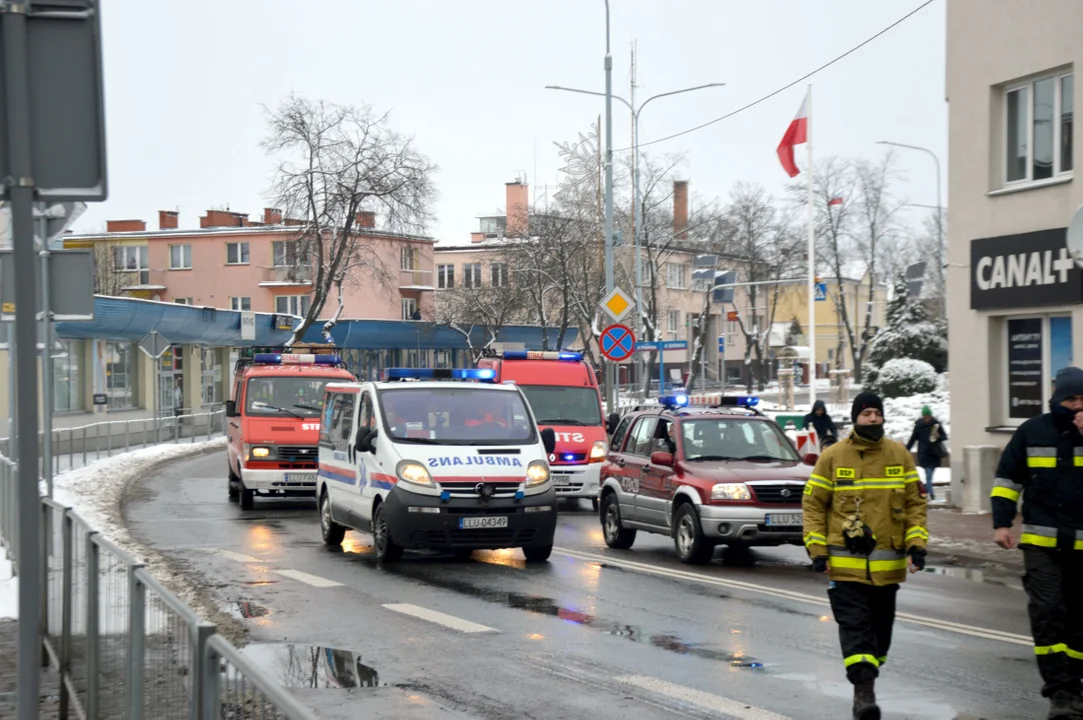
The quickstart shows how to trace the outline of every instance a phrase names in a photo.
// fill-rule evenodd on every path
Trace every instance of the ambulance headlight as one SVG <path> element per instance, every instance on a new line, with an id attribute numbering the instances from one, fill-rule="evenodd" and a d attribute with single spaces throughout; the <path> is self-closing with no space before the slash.
<path id="1" fill-rule="evenodd" d="M 598 462 L 604 460 L 607 455 L 607 447 L 604 441 L 597 441 L 593 443 L 589 457 L 590 462 Z"/>
<path id="2" fill-rule="evenodd" d="M 424 466 L 416 461 L 408 460 L 404 460 L 399 462 L 396 468 L 396 474 L 401 481 L 407 482 L 419 485 L 432 485 L 434 484 L 430 474 Z"/>
<path id="3" fill-rule="evenodd" d="M 528 465 L 526 473 L 526 486 L 533 486 L 541 485 L 549 480 L 549 468 L 547 463 L 543 461 L 533 461 Z"/>

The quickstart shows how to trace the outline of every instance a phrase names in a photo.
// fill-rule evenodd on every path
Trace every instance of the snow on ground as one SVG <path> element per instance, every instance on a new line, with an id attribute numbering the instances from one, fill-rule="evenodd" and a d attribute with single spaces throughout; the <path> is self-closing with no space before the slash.
<path id="1" fill-rule="evenodd" d="M 18 619 L 18 579 L 13 574 L 12 564 L 0 553 L 0 619 L 9 618 Z"/>

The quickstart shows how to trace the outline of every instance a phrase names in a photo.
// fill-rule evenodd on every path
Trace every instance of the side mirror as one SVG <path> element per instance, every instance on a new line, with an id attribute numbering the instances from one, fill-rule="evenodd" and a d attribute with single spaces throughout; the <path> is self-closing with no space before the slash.
<path id="1" fill-rule="evenodd" d="M 551 428 L 547 428 L 542 430 L 540 434 L 546 454 L 549 455 L 555 451 L 556 445 L 556 440 L 555 431 Z"/>
<path id="2" fill-rule="evenodd" d="M 356 452 L 368 452 L 375 453 L 375 440 L 378 435 L 378 429 L 364 430 L 359 432 L 355 445 Z"/>
<path id="3" fill-rule="evenodd" d="M 674 465 L 674 455 L 668 452 L 659 451 L 651 454 L 650 460 L 652 464 L 671 467 Z"/>
<path id="4" fill-rule="evenodd" d="M 617 428 L 620 422 L 620 415 L 614 411 L 608 417 L 606 423 L 606 428 L 607 434 L 612 435 Z"/>
<path id="5" fill-rule="evenodd" d="M 818 460 L 819 456 L 814 453 L 809 453 L 804 455 L 802 459 L 804 463 L 811 465 L 815 465 Z"/>
<path id="6" fill-rule="evenodd" d="M 225 417 L 237 417 L 238 415 L 236 408 L 236 402 L 232 400 L 229 400 L 224 403 L 225 409 Z"/>

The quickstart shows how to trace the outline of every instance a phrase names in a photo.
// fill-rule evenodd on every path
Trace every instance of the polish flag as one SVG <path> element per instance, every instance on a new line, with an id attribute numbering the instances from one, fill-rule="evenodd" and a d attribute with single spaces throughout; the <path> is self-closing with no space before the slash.
<path id="1" fill-rule="evenodd" d="M 807 142 L 808 132 L 808 96 L 807 92 L 796 116 L 787 129 L 777 149 L 779 159 L 784 169 L 791 178 L 801 173 L 795 163 L 793 146 Z"/>
<path id="2" fill-rule="evenodd" d="M 830 199 L 828 203 L 829 206 L 841 206 L 843 203 L 843 197 L 835 197 Z"/>

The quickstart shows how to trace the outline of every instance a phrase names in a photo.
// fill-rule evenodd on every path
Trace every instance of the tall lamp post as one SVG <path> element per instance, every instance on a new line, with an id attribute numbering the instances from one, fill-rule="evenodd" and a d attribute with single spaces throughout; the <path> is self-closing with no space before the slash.
<path id="1" fill-rule="evenodd" d="M 635 229 L 634 245 L 635 249 L 635 275 L 636 279 L 635 296 L 637 321 L 636 326 L 637 336 L 642 336 L 642 299 L 641 228 L 642 224 L 639 188 L 638 142 L 639 138 L 638 124 L 641 111 L 652 101 L 656 99 L 716 87 L 722 87 L 726 83 L 710 83 L 657 94 L 646 99 L 637 107 L 622 97 L 612 94 L 608 79 L 609 56 L 607 50 L 607 89 L 606 93 L 554 85 L 546 86 L 546 89 L 606 97 L 607 118 L 610 112 L 611 100 L 618 100 L 628 108 L 632 116 L 633 124 L 633 187 L 634 205 L 633 214 Z M 611 224 L 612 204 L 611 144 L 611 121 L 607 119 L 606 203 L 606 215 L 607 219 L 606 234 L 607 292 L 612 290 L 613 282 L 612 277 Z"/>
<path id="2" fill-rule="evenodd" d="M 917 151 L 925 153 L 932 158 L 935 165 L 937 196 L 937 214 L 936 218 L 940 258 L 937 265 L 941 278 L 941 286 L 946 288 L 946 283 L 943 282 L 944 268 L 947 262 L 947 252 L 943 226 L 943 202 L 941 192 L 941 172 L 939 159 L 935 152 L 928 148 L 889 141 L 877 141 L 876 144 L 898 147 Z"/>

